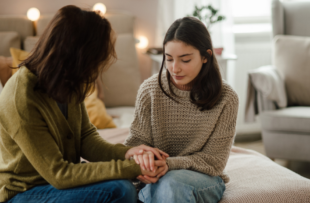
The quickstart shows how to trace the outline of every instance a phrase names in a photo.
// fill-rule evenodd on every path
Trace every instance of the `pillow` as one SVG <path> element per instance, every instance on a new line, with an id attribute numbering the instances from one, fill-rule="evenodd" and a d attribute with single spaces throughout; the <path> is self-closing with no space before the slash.
<path id="1" fill-rule="evenodd" d="M 108 70 L 104 72 L 102 76 L 104 96 L 105 96 L 104 102 L 107 107 L 130 106 L 134 106 L 138 89 L 141 83 L 141 79 L 140 74 L 136 49 L 135 46 L 135 37 L 131 34 L 118 34 L 115 48 L 117 55 L 118 59 Z"/>
<path id="2" fill-rule="evenodd" d="M 293 106 L 297 105 L 304 106 L 310 106 L 310 82 L 309 78 L 310 74 L 310 37 L 288 36 L 283 36 L 279 35 L 274 38 L 274 62 L 275 66 L 284 79 L 285 83 L 289 106 Z"/>
<path id="3" fill-rule="evenodd" d="M 29 56 L 29 52 L 24 51 L 19 49 L 14 48 L 10 48 L 11 55 L 13 59 L 12 63 L 12 67 L 18 67 L 19 64 L 23 61 Z M 12 69 L 12 75 L 19 70 L 20 69 Z"/>
<path id="4" fill-rule="evenodd" d="M 1 13 L 0 18 L 0 30 L 3 31 L 12 31 L 16 32 L 20 36 L 21 42 L 25 39 L 26 36 L 32 36 L 34 33 L 34 26 L 32 21 L 28 19 L 26 15 L 3 15 L 3 13 Z M 1 8 L 5 8 L 8 10 L 10 10 L 10 8 L 6 8 L 3 4 L 1 4 Z M 18 46 L 17 48 L 21 47 L 19 43 Z M 7 51 L 10 51 L 8 49 L 12 46 L 8 47 Z M 1 3 L 5 1 L 0 1 Z M 0 38 L 1 40 L 1 36 Z"/>
<path id="5" fill-rule="evenodd" d="M 12 69 L 10 67 L 12 64 L 12 59 L 13 58 L 9 57 L 0 56 L 0 79 L 2 86 L 4 86 L 8 79 L 11 77 L 12 73 Z"/>
<path id="6" fill-rule="evenodd" d="M 28 52 L 31 52 L 35 45 L 39 39 L 39 37 L 37 36 L 28 36 L 24 41 L 24 50 Z"/>
<path id="7" fill-rule="evenodd" d="M 20 42 L 20 37 L 17 32 L 9 31 L 11 32 L 0 32 L 0 55 L 3 56 L 9 57 L 10 55 L 10 49 L 11 47 L 20 48 L 21 40 Z"/>
<path id="8" fill-rule="evenodd" d="M 97 89 L 95 89 L 95 90 L 90 96 L 86 97 L 85 102 L 84 100 L 85 104 L 91 123 L 93 124 L 98 128 L 96 129 L 112 128 L 116 128 L 116 125 L 115 125 L 111 116 L 107 114 L 104 103 L 97 97 L 98 93 Z"/>

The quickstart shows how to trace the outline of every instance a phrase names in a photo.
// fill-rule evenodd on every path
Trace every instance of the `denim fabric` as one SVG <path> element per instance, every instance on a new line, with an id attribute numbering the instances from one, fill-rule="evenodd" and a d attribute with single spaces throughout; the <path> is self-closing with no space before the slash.
<path id="1" fill-rule="evenodd" d="M 144 187 L 139 193 L 139 198 L 142 202 L 149 203 L 186 203 L 208 203 L 219 202 L 222 197 L 224 192 L 226 188 L 223 180 L 218 176 L 213 177 L 205 174 L 193 171 L 187 170 L 174 170 L 169 172 L 161 178 L 160 178 L 158 182 L 154 184 L 149 184 Z"/>
<path id="2" fill-rule="evenodd" d="M 137 203 L 137 193 L 134 187 L 130 181 L 126 180 L 114 180 L 112 181 L 107 181 L 83 186 L 64 190 L 59 190 L 50 185 L 37 186 L 25 192 L 20 193 L 6 203 L 52 203 L 92 203 Z"/>

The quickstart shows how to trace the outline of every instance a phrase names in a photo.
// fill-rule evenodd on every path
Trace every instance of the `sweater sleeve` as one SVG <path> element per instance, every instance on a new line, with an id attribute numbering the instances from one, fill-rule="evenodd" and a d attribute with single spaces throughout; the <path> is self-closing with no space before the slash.
<path id="1" fill-rule="evenodd" d="M 21 102 L 17 105 L 15 114 L 10 115 L 15 118 L 15 124 L 18 123 L 17 130 L 12 136 L 12 137 L 24 154 L 27 159 L 21 161 L 29 161 L 33 167 L 45 180 L 58 189 L 63 189 L 70 188 L 93 183 L 106 180 L 117 179 L 132 179 L 141 174 L 140 166 L 136 164 L 133 160 L 111 160 L 104 162 L 99 162 L 83 164 L 77 164 L 71 163 L 65 160 L 57 144 L 60 141 L 52 135 L 43 118 L 41 113 L 36 107 L 35 101 Z M 84 118 L 83 139 L 86 140 L 92 136 L 97 137 L 94 128 L 87 128 L 86 125 L 87 119 Z M 109 154 L 108 150 L 112 150 L 117 147 L 102 142 L 102 148 L 108 147 L 105 152 Z M 115 156 L 119 156 L 116 152 Z"/>
<path id="2" fill-rule="evenodd" d="M 121 160 L 125 160 L 125 153 L 132 147 L 125 146 L 122 144 L 112 144 L 108 142 L 101 137 L 99 135 L 95 126 L 90 122 L 84 102 L 81 105 L 82 116 L 81 139 L 81 156 L 85 159 L 92 162 L 105 161 L 109 161 L 112 159 L 116 160 L 120 159 Z"/>
<path id="3" fill-rule="evenodd" d="M 220 176 L 223 172 L 229 157 L 230 150 L 234 140 L 236 123 L 238 108 L 238 99 L 237 95 L 234 95 L 234 98 L 231 98 L 224 107 L 220 115 L 214 130 L 210 137 L 204 146 L 200 151 L 187 156 L 170 157 L 166 159 L 170 170 L 183 169 L 187 169 L 197 171 L 213 176 Z"/>
<path id="4" fill-rule="evenodd" d="M 130 134 L 127 138 L 125 142 L 125 145 L 132 146 L 137 146 L 142 144 L 153 147 L 153 141 L 151 133 L 151 96 L 148 88 L 148 84 L 147 83 L 143 83 L 140 87 L 137 96 L 135 107 L 134 119 L 131 125 L 130 130 Z"/>

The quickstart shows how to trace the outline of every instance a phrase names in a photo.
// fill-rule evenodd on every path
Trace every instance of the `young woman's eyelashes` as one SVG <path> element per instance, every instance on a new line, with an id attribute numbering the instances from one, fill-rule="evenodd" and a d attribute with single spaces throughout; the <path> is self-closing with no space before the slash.
<path id="1" fill-rule="evenodd" d="M 191 61 L 191 59 L 187 60 L 186 61 L 182 60 L 182 62 L 187 63 Z M 172 59 L 167 59 L 166 61 L 170 62 L 174 60 Z"/>

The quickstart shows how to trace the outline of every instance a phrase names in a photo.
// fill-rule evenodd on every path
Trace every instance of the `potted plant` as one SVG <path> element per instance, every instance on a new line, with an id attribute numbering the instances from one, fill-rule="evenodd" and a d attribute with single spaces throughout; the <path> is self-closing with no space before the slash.
<path id="1" fill-rule="evenodd" d="M 208 6 L 204 6 L 198 7 L 196 4 L 192 15 L 190 16 L 193 16 L 197 18 L 205 24 L 208 29 L 209 31 L 211 27 L 214 23 L 216 23 L 225 20 L 225 16 L 217 14 L 219 10 L 214 8 L 210 3 Z M 214 50 L 215 54 L 220 55 L 222 54 L 223 49 L 222 47 L 220 48 L 214 48 Z"/>

